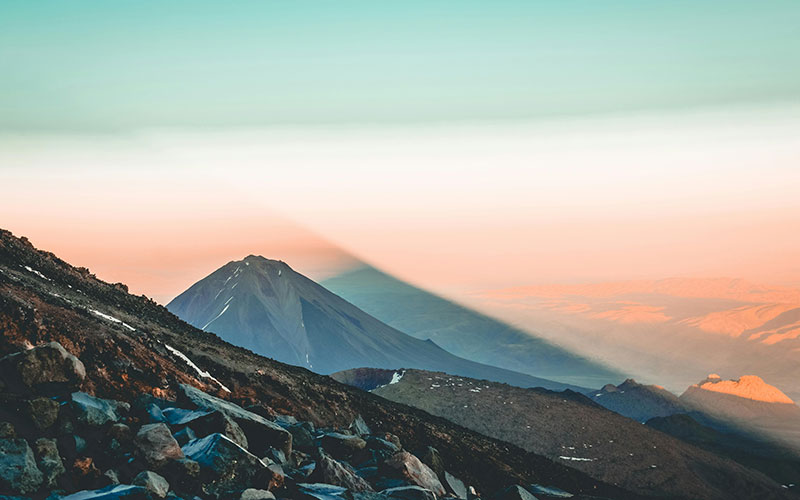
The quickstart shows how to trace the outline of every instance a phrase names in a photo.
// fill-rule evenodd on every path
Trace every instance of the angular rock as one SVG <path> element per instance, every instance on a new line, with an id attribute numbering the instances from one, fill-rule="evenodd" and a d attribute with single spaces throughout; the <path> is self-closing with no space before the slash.
<path id="1" fill-rule="evenodd" d="M 133 485 L 144 487 L 155 496 L 159 498 L 165 498 L 170 489 L 170 485 L 166 479 L 153 471 L 142 471 L 136 476 L 132 482 Z"/>
<path id="2" fill-rule="evenodd" d="M 241 427 L 229 416 L 219 411 L 214 411 L 188 421 L 187 426 L 193 430 L 197 437 L 204 437 L 210 434 L 218 433 L 223 434 L 243 448 L 248 449 L 248 441 Z"/>
<path id="3" fill-rule="evenodd" d="M 9 422 L 0 422 L 0 439 L 4 439 L 13 438 L 17 437 L 17 433 L 13 424 Z"/>
<path id="4" fill-rule="evenodd" d="M 43 473 L 43 483 L 46 488 L 52 489 L 56 487 L 58 478 L 66 471 L 60 456 L 55 439 L 40 438 L 35 441 L 33 448 L 37 461 L 38 468 Z"/>
<path id="5" fill-rule="evenodd" d="M 297 484 L 300 497 L 309 500 L 340 500 L 346 497 L 347 489 L 343 487 L 321 483 L 301 483 Z"/>
<path id="6" fill-rule="evenodd" d="M 380 492 L 383 494 L 392 498 L 404 500 L 437 500 L 437 495 L 433 492 L 419 486 L 404 486 L 400 487 L 390 488 Z"/>
<path id="7" fill-rule="evenodd" d="M 537 484 L 532 484 L 528 487 L 528 491 L 535 495 L 539 494 L 546 497 L 551 498 L 570 498 L 574 496 L 574 495 L 558 488 L 539 485 Z M 612 385 L 612 386 L 616 391 L 616 387 Z"/>
<path id="8" fill-rule="evenodd" d="M 105 484 L 99 484 L 104 476 L 100 470 L 96 466 L 92 457 L 82 457 L 73 461 L 71 466 L 69 475 L 73 482 L 80 488 L 85 489 L 102 487 Z"/>
<path id="9" fill-rule="evenodd" d="M 324 483 L 344 487 L 351 491 L 372 491 L 373 489 L 367 481 L 355 473 L 352 468 L 331 458 L 323 453 L 318 460 L 314 471 L 309 478 L 317 483 Z"/>
<path id="10" fill-rule="evenodd" d="M 80 423 L 87 426 L 98 427 L 110 422 L 115 423 L 119 421 L 123 414 L 127 413 L 130 407 L 126 403 L 98 398 L 82 392 L 75 392 L 71 394 L 71 404 L 76 420 Z"/>
<path id="11" fill-rule="evenodd" d="M 22 408 L 23 415 L 41 432 L 52 427 L 57 422 L 59 415 L 60 404 L 55 400 L 45 397 L 39 397 L 26 400 Z"/>
<path id="12" fill-rule="evenodd" d="M 250 453 L 222 434 L 217 433 L 189 442 L 182 448 L 186 457 L 197 462 L 200 466 L 203 489 L 206 493 L 215 496 L 226 494 L 251 487 L 258 488 L 265 487 L 269 489 L 271 482 L 274 489 L 280 486 L 273 483 L 273 472 L 257 457 Z"/>
<path id="13" fill-rule="evenodd" d="M 34 454 L 24 439 L 16 438 L 0 439 L 0 490 L 9 490 L 25 494 L 31 493 L 37 490 L 43 482 L 44 476 L 37 466 Z"/>
<path id="14" fill-rule="evenodd" d="M 146 500 L 148 497 L 148 491 L 144 488 L 140 486 L 130 485 L 111 485 L 104 488 L 95 490 L 86 490 L 77 492 L 60 498 L 59 500 L 116 500 L 120 499 L 139 500 Z"/>
<path id="15" fill-rule="evenodd" d="M 77 357 L 67 352 L 58 342 L 52 342 L 26 350 L 8 355 L 0 359 L 0 378 L 8 391 L 22 394 L 37 393 L 45 395 L 71 391 L 77 389 L 85 379 L 86 371 L 82 362 Z"/>
<path id="16" fill-rule="evenodd" d="M 293 447 L 300 450 L 309 451 L 315 448 L 314 439 L 307 427 L 302 424 L 299 424 L 288 427 L 287 430 L 292 434 Z"/>
<path id="17" fill-rule="evenodd" d="M 349 428 L 357 435 L 361 437 L 371 434 L 371 430 L 361 415 L 358 415 Z"/>
<path id="18" fill-rule="evenodd" d="M 381 470 L 385 471 L 387 476 L 398 477 L 413 485 L 416 485 L 429 490 L 439 496 L 443 496 L 446 492 L 443 486 L 434 471 L 409 452 L 404 451 L 396 454 L 385 461 L 381 466 Z"/>
<path id="19" fill-rule="evenodd" d="M 239 500 L 275 500 L 275 497 L 273 493 L 267 490 L 251 488 L 243 490 L 239 497 Z"/>
<path id="20" fill-rule="evenodd" d="M 170 432 L 166 424 L 161 423 L 143 425 L 135 437 L 135 448 L 137 455 L 141 458 L 149 465 L 155 468 L 161 467 L 170 460 L 185 458 L 181 448 Z"/>
<path id="21" fill-rule="evenodd" d="M 448 492 L 454 495 L 458 498 L 463 499 L 467 499 L 468 495 L 468 491 L 466 485 L 462 481 L 451 474 L 445 470 L 443 484 Z"/>
<path id="22" fill-rule="evenodd" d="M 437 477 L 443 477 L 445 470 L 444 463 L 437 449 L 428 445 L 425 450 L 421 457 L 421 461 L 428 466 L 436 473 Z"/>
<path id="23" fill-rule="evenodd" d="M 349 435 L 333 432 L 324 435 L 321 440 L 321 444 L 324 450 L 335 458 L 340 459 L 351 457 L 353 454 L 366 447 L 366 441 L 358 436 Z"/>
<path id="24" fill-rule="evenodd" d="M 513 485 L 503 490 L 493 498 L 497 500 L 538 500 L 535 496 L 527 490 L 521 486 L 517 485 Z"/>
<path id="25" fill-rule="evenodd" d="M 184 427 L 184 428 L 172 434 L 181 447 L 189 442 L 197 438 L 197 437 L 193 430 L 189 427 Z"/>
<path id="26" fill-rule="evenodd" d="M 180 384 L 179 400 L 194 405 L 199 408 L 209 410 L 214 410 L 224 413 L 235 421 L 243 430 L 249 444 L 249 448 L 255 453 L 263 456 L 270 447 L 282 450 L 287 457 L 292 451 L 292 434 L 277 424 L 228 401 L 209 395 L 190 385 Z"/>
<path id="27" fill-rule="evenodd" d="M 166 478 L 175 491 L 195 494 L 200 492 L 199 484 L 200 470 L 200 466 L 196 461 L 186 458 L 174 460 L 169 462 L 160 470 Z"/>

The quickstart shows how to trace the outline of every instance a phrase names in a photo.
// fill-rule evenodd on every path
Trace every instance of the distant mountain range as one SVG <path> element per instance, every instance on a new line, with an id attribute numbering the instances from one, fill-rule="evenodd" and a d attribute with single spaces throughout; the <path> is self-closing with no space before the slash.
<path id="1" fill-rule="evenodd" d="M 680 391 L 709 372 L 716 372 L 725 377 L 737 376 L 742 373 L 754 373 L 769 380 L 792 398 L 800 398 L 800 290 L 789 287 L 759 285 L 739 279 L 723 278 L 669 278 L 671 279 L 613 282 L 589 284 L 528 286 L 488 291 L 472 296 L 470 304 L 504 319 L 525 324 L 579 354 L 595 353 L 616 366 L 623 366 L 638 379 L 659 383 L 674 391 Z"/>
<path id="2" fill-rule="evenodd" d="M 368 265 L 340 273 L 321 282 L 325 287 L 366 312 L 398 330 L 421 339 L 430 339 L 453 354 L 475 361 L 520 372 L 588 387 L 595 387 L 609 381 L 624 378 L 623 374 L 588 357 L 578 355 L 542 337 L 525 331 L 409 284 Z"/>
<path id="3" fill-rule="evenodd" d="M 167 308 L 183 320 L 198 328 L 215 333 L 228 342 L 283 362 L 304 367 L 323 374 L 356 367 L 436 369 L 460 375 L 502 382 L 522 387 L 545 387 L 553 389 L 579 388 L 572 385 L 488 365 L 458 357 L 441 348 L 433 341 L 414 338 L 382 322 L 294 270 L 285 263 L 252 255 L 240 261 L 229 262 L 195 284 L 168 304 Z M 577 369 L 589 370 L 592 364 L 580 365 L 580 358 L 572 358 L 565 352 L 552 349 L 563 360 L 575 360 Z"/>
<path id="4" fill-rule="evenodd" d="M 619 485 L 642 494 L 652 494 L 657 491 L 666 498 L 700 498 L 705 499 L 758 498 L 752 483 L 773 483 L 770 479 L 739 464 L 724 455 L 717 455 L 603 408 L 582 395 L 571 391 L 553 392 L 542 389 L 525 389 L 441 373 L 415 370 L 400 371 L 365 369 L 357 369 L 333 374 L 333 378 L 366 390 L 390 400 L 416 407 L 482 433 L 517 445 L 578 469 L 596 478 Z M 791 467 L 797 463 L 785 460 L 779 464 Z M 793 477 L 800 477 L 796 470 Z"/>
<path id="5" fill-rule="evenodd" d="M 699 383 L 690 386 L 678 397 L 658 386 L 637 384 L 634 380 L 627 380 L 618 386 L 608 385 L 599 390 L 587 393 L 593 401 L 611 410 L 640 422 L 655 425 L 665 432 L 702 444 L 708 442 L 735 450 L 738 455 L 755 453 L 762 458 L 790 457 L 800 465 L 800 407 L 779 390 L 756 376 L 743 376 L 736 380 L 725 380 L 713 373 Z M 692 422 L 687 421 L 684 417 L 690 418 Z"/>

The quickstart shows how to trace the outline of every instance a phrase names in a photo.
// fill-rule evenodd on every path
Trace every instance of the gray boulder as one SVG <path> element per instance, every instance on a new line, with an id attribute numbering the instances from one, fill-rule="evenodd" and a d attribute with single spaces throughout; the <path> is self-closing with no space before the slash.
<path id="1" fill-rule="evenodd" d="M 21 410 L 26 419 L 32 423 L 38 431 L 43 431 L 52 427 L 57 422 L 59 415 L 60 404 L 56 401 L 50 398 L 44 397 L 39 397 L 27 400 L 23 404 Z"/>
<path id="2" fill-rule="evenodd" d="M 310 451 L 315 447 L 314 443 L 314 439 L 308 428 L 302 424 L 289 426 L 287 429 L 292 435 L 293 447 L 300 450 Z"/>
<path id="3" fill-rule="evenodd" d="M 149 496 L 148 491 L 144 487 L 133 485 L 111 485 L 104 488 L 96 490 L 86 490 L 77 492 L 60 498 L 59 500 L 116 500 L 120 499 L 137 500 L 147 500 Z"/>
<path id="4" fill-rule="evenodd" d="M 248 440 L 243 430 L 231 417 L 224 413 L 219 411 L 214 411 L 210 412 L 200 412 L 193 418 L 185 421 L 187 426 L 193 431 L 197 437 L 204 437 L 211 434 L 218 433 L 223 434 L 243 448 L 248 449 Z"/>
<path id="5" fill-rule="evenodd" d="M 144 487 L 155 496 L 159 498 L 165 498 L 170 489 L 170 485 L 166 479 L 153 471 L 142 471 L 136 476 L 132 482 L 133 485 Z"/>
<path id="6" fill-rule="evenodd" d="M 362 437 L 371 434 L 371 430 L 361 415 L 358 415 L 351 425 L 349 427 L 355 434 Z"/>
<path id="7" fill-rule="evenodd" d="M 339 486 L 321 483 L 300 483 L 297 485 L 300 498 L 307 500 L 340 500 L 347 497 L 347 489 L 343 487 Z"/>
<path id="8" fill-rule="evenodd" d="M 275 497 L 273 493 L 267 490 L 251 488 L 243 490 L 239 497 L 239 500 L 275 500 Z"/>
<path id="9" fill-rule="evenodd" d="M 382 494 L 395 499 L 408 500 L 437 500 L 437 495 L 433 492 L 419 486 L 404 486 L 400 487 L 391 488 L 381 491 Z"/>
<path id="10" fill-rule="evenodd" d="M 186 457 L 197 462 L 200 467 L 204 493 L 214 496 L 218 496 L 248 488 L 276 488 L 281 486 L 273 476 L 274 472 L 268 468 L 264 462 L 222 434 L 216 433 L 187 443 L 182 450 Z"/>
<path id="11" fill-rule="evenodd" d="M 84 365 L 78 358 L 69 353 L 57 342 L 51 342 L 26 350 L 8 355 L 0 359 L 0 380 L 5 386 L 5 390 L 22 394 L 36 393 L 48 394 L 73 390 L 78 388 L 86 377 L 86 371 Z"/>
<path id="12" fill-rule="evenodd" d="M 190 385 L 180 384 L 179 400 L 195 406 L 200 409 L 219 411 L 234 420 L 241 428 L 246 436 L 249 447 L 253 452 L 263 456 L 267 451 L 271 447 L 281 450 L 286 456 L 290 456 L 292 449 L 292 434 L 277 424 L 228 401 L 209 395 Z"/>
<path id="13" fill-rule="evenodd" d="M 39 469 L 43 474 L 43 481 L 46 488 L 52 489 L 56 487 L 57 481 L 60 476 L 66 472 L 60 456 L 55 439 L 39 438 L 35 442 L 33 447 Z"/>
<path id="14" fill-rule="evenodd" d="M 0 490 L 9 490 L 23 494 L 33 493 L 43 484 L 44 476 L 37 466 L 34 454 L 24 439 L 16 438 L 0 439 Z"/>
<path id="15" fill-rule="evenodd" d="M 458 498 L 463 499 L 467 499 L 468 495 L 468 491 L 466 485 L 462 481 L 451 474 L 445 470 L 444 475 L 444 479 L 443 483 L 448 492 L 454 495 Z"/>
<path id="16" fill-rule="evenodd" d="M 381 464 L 381 469 L 387 476 L 400 478 L 413 485 L 419 486 L 432 492 L 439 496 L 443 496 L 446 492 L 444 487 L 441 483 L 436 474 L 432 469 L 420 461 L 417 457 L 406 451 L 402 451 L 392 456 Z"/>
<path id="17" fill-rule="evenodd" d="M 115 423 L 119 421 L 123 415 L 127 413 L 130 407 L 127 403 L 98 398 L 82 392 L 75 392 L 71 394 L 71 404 L 76 420 L 83 425 L 94 427 L 98 427 L 110 422 Z"/>
<path id="18" fill-rule="evenodd" d="M 159 468 L 169 461 L 184 458 L 184 454 L 165 423 L 160 423 L 143 425 L 134 439 L 136 454 L 149 465 L 155 468 Z"/>
<path id="19" fill-rule="evenodd" d="M 348 466 L 335 460 L 323 453 L 318 459 L 314 470 L 309 479 L 315 482 L 335 485 L 344 487 L 353 492 L 372 491 L 373 489 L 367 481 L 356 474 L 354 470 Z"/>
<path id="20" fill-rule="evenodd" d="M 366 448 L 366 441 L 358 436 L 343 434 L 334 432 L 325 434 L 321 440 L 321 445 L 326 452 L 338 459 L 345 459 L 352 456 L 357 452 Z"/>

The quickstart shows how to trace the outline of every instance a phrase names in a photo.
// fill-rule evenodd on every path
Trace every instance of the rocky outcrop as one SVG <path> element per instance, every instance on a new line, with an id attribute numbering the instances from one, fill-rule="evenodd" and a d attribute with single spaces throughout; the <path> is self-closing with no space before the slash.
<path id="1" fill-rule="evenodd" d="M 399 478 L 417 486 L 424 488 L 433 492 L 437 495 L 442 496 L 447 492 L 432 469 L 423 463 L 415 456 L 406 451 L 399 452 L 388 459 L 382 464 L 383 468 L 388 474 Z"/>
<path id="2" fill-rule="evenodd" d="M 184 454 L 177 442 L 172 435 L 168 426 L 162 423 L 155 424 L 147 424 L 141 427 L 136 435 L 135 442 L 135 450 L 138 456 L 148 465 L 158 468 L 166 464 L 168 461 L 183 458 Z"/>
<path id="3" fill-rule="evenodd" d="M 0 490 L 8 490 L 22 494 L 28 494 L 38 490 L 44 479 L 42 472 L 38 469 L 33 452 L 24 439 L 18 438 L 0 439 Z"/>
<path id="4" fill-rule="evenodd" d="M 24 394 L 36 393 L 41 394 L 51 394 L 61 391 L 69 391 L 79 388 L 87 374 L 82 362 L 76 357 L 68 352 L 58 343 L 52 342 L 0 358 L 0 388 L 10 392 Z"/>

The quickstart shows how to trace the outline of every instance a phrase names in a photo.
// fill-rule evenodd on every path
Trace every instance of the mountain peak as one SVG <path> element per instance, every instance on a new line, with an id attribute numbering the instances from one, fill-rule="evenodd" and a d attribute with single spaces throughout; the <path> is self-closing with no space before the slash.
<path id="1" fill-rule="evenodd" d="M 714 392 L 736 396 L 757 401 L 773 403 L 794 404 L 794 401 L 777 388 L 768 384 L 758 376 L 754 375 L 745 375 L 735 380 L 723 380 L 719 375 L 711 374 L 705 380 L 698 384 L 691 386 L 701 389 Z"/>

